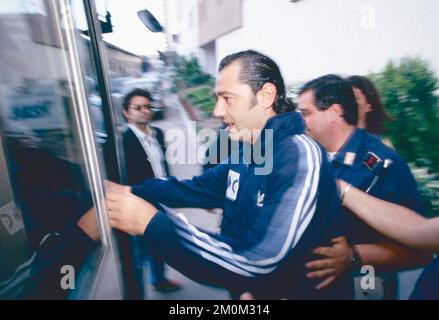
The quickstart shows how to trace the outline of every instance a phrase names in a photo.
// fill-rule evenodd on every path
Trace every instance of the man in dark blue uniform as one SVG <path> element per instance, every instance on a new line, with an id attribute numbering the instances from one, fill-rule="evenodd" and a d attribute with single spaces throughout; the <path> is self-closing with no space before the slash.
<path id="1" fill-rule="evenodd" d="M 407 207 L 417 212 L 423 212 L 420 196 L 417 190 L 416 183 L 406 163 L 393 150 L 382 143 L 380 139 L 356 127 L 357 119 L 357 104 L 350 85 L 340 77 L 333 75 L 327 75 L 311 81 L 304 85 L 299 94 L 299 109 L 306 123 L 307 134 L 311 136 L 325 147 L 334 169 L 336 178 L 344 180 L 356 187 L 378 198 Z M 375 298 L 385 298 L 390 299 L 396 297 L 396 275 L 394 270 L 418 267 L 427 263 L 432 256 L 413 252 L 391 241 L 372 229 L 352 214 L 348 214 L 343 226 L 347 239 L 342 237 L 333 240 L 333 246 L 315 248 L 314 253 L 321 255 L 321 259 L 310 262 L 306 266 L 312 271 L 307 275 L 311 278 L 324 278 L 318 288 L 328 287 L 340 274 L 351 271 L 358 272 L 363 265 L 371 265 L 377 270 L 375 289 L 365 292 L 362 287 L 356 291 L 358 299 L 363 295 Z"/>
<path id="2" fill-rule="evenodd" d="M 342 213 L 331 169 L 320 147 L 311 139 L 305 135 L 303 121 L 292 104 L 285 96 L 285 87 L 278 67 L 270 58 L 253 51 L 244 51 L 226 57 L 221 62 L 215 92 L 218 98 L 214 114 L 226 122 L 230 139 L 244 141 L 237 162 L 226 161 L 192 179 L 179 181 L 174 178 L 148 180 L 141 185 L 131 187 L 111 186 L 107 194 L 110 222 L 112 226 L 132 234 L 143 235 L 152 253 L 162 258 L 175 268 L 196 281 L 226 287 L 237 297 L 245 291 L 250 291 L 258 298 L 352 299 L 352 278 L 348 275 L 341 275 L 332 287 L 322 290 L 315 290 L 316 281 L 306 278 L 305 262 L 311 258 L 310 249 L 320 245 L 329 245 L 330 239 L 341 234 L 335 229 Z M 184 217 L 167 213 L 157 209 L 159 203 L 172 207 L 224 208 L 220 234 L 209 233 L 190 224 Z M 264 155 L 264 162 L 256 161 L 254 154 Z M 142 199 L 154 202 L 154 206 Z"/>

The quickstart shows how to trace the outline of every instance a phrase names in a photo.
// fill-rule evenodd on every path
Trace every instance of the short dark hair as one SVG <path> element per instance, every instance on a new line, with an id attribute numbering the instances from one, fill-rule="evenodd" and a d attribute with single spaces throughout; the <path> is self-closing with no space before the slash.
<path id="1" fill-rule="evenodd" d="M 328 74 L 312 80 L 303 85 L 299 92 L 300 95 L 309 90 L 313 90 L 316 107 L 320 110 L 325 110 L 334 104 L 340 104 L 343 109 L 343 117 L 348 124 L 356 125 L 358 121 L 358 107 L 351 85 L 341 77 L 333 74 Z"/>
<path id="2" fill-rule="evenodd" d="M 230 54 L 222 59 L 219 65 L 218 72 L 222 71 L 227 66 L 236 61 L 240 61 L 240 71 L 239 80 L 251 87 L 253 94 L 255 94 L 262 88 L 265 83 L 271 83 L 275 86 L 277 91 L 274 103 L 273 104 L 273 110 L 278 114 L 295 110 L 295 104 L 290 99 L 286 97 L 286 92 L 283 78 L 277 64 L 270 58 L 258 52 L 250 50 Z"/>
<path id="3" fill-rule="evenodd" d="M 384 122 L 391 119 L 390 115 L 386 111 L 382 103 L 377 90 L 372 81 L 363 76 L 355 75 L 347 78 L 347 80 L 351 86 L 360 90 L 365 96 L 367 101 L 371 106 L 371 111 L 366 114 L 366 130 L 371 133 L 375 134 L 380 135 L 384 134 L 385 130 Z"/>
<path id="4" fill-rule="evenodd" d="M 153 99 L 149 91 L 139 88 L 135 88 L 127 94 L 125 96 L 123 99 L 122 105 L 125 111 L 127 111 L 131 100 L 133 97 L 138 96 L 144 97 L 151 101 L 153 101 Z"/>

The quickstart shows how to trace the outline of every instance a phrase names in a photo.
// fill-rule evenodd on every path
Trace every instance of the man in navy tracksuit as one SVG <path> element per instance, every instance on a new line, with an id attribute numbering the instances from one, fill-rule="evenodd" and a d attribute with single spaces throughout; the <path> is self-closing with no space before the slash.
<path id="1" fill-rule="evenodd" d="M 192 179 L 179 181 L 174 178 L 148 180 L 141 185 L 130 188 L 111 184 L 107 193 L 107 200 L 111 225 L 128 233 L 142 235 L 152 254 L 161 258 L 178 270 L 196 281 L 228 288 L 235 298 L 245 291 L 251 291 L 256 298 L 352 299 L 352 279 L 342 276 L 327 290 L 315 290 L 316 282 L 305 278 L 305 264 L 310 258 L 312 248 L 324 244 L 329 244 L 330 239 L 339 235 L 336 228 L 341 212 L 337 191 L 331 170 L 320 147 L 304 134 L 304 124 L 299 114 L 293 111 L 295 106 L 285 97 L 285 88 L 278 66 L 269 58 L 252 50 L 226 56 L 221 62 L 215 92 L 218 98 L 214 114 L 225 122 L 231 139 L 244 142 L 236 162 L 233 154 L 228 160 Z M 224 208 L 220 234 L 213 234 L 192 226 L 184 217 L 156 209 L 161 204 L 172 207 Z M 262 155 L 263 161 L 256 160 L 255 155 Z"/>

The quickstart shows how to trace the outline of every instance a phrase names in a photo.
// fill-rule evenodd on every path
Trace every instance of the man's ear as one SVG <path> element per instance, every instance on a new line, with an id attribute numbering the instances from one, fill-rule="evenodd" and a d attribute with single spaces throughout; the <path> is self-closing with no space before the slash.
<path id="1" fill-rule="evenodd" d="M 127 119 L 128 119 L 128 113 L 124 108 L 122 111 L 123 116 Z"/>
<path id="2" fill-rule="evenodd" d="M 262 104 L 263 108 L 268 109 L 272 107 L 275 99 L 276 98 L 277 90 L 274 84 L 270 83 L 265 83 L 261 89 L 259 90 L 257 94 L 259 98 L 259 100 Z"/>
<path id="3" fill-rule="evenodd" d="M 330 113 L 331 119 L 335 119 L 334 120 L 340 117 L 343 117 L 344 112 L 343 107 L 339 104 L 332 104 L 328 109 L 328 110 Z"/>

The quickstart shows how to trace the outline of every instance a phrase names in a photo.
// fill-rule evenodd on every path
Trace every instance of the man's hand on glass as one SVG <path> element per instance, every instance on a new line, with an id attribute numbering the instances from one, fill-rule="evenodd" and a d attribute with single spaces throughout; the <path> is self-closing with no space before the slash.
<path id="1" fill-rule="evenodd" d="M 157 212 L 156 208 L 148 202 L 139 197 L 138 197 L 131 192 L 131 187 L 117 184 L 109 181 L 105 181 L 106 195 L 106 203 L 109 217 L 110 225 L 115 228 L 132 235 L 143 235 L 149 223 Z"/>

